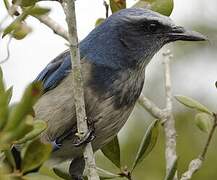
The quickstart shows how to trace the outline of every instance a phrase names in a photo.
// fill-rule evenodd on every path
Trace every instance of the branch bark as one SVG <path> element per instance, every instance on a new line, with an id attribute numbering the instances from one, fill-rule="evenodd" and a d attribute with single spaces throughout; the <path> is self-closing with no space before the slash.
<path id="1" fill-rule="evenodd" d="M 49 16 L 45 15 L 43 16 L 32 16 L 37 19 L 42 23 L 44 24 L 52 30 L 53 30 L 54 33 L 60 36 L 66 40 L 68 41 L 68 32 L 61 26 L 51 18 Z"/>
<path id="2" fill-rule="evenodd" d="M 88 130 L 87 119 L 86 115 L 84 97 L 83 84 L 81 70 L 80 59 L 80 55 L 78 43 L 77 31 L 76 20 L 75 7 L 74 0 L 63 0 L 62 6 L 66 15 L 66 19 L 68 26 L 68 34 L 70 46 L 70 52 L 72 68 L 72 79 L 73 91 L 75 106 L 76 107 L 77 125 L 78 133 L 79 137 L 83 138 L 85 134 L 87 134 Z M 93 150 L 91 144 L 92 143 L 88 143 L 84 149 L 84 158 L 86 163 L 87 175 L 89 180 L 99 180 L 99 177 L 97 173 L 94 156 Z"/>
<path id="3" fill-rule="evenodd" d="M 166 150 L 165 148 L 166 167 L 166 174 L 168 174 L 170 170 L 177 158 L 176 151 L 176 134 L 175 123 L 172 110 L 173 110 L 172 99 L 173 98 L 172 93 L 171 75 L 170 72 L 170 60 L 172 57 L 171 53 L 172 52 L 168 51 L 167 52 L 162 55 L 164 55 L 164 59 L 163 63 L 165 68 L 165 82 L 166 102 L 166 113 L 167 115 L 163 125 L 164 126 L 165 138 Z M 177 179 L 177 175 L 176 175 L 174 179 Z"/>
<path id="4" fill-rule="evenodd" d="M 164 58 L 163 62 L 165 69 L 165 82 L 166 102 L 166 107 L 165 109 L 161 109 L 158 107 L 151 101 L 147 98 L 142 95 L 140 97 L 138 101 L 141 106 L 142 106 L 154 117 L 161 120 L 164 127 L 165 135 L 165 139 L 166 147 L 165 151 L 166 165 L 166 174 L 168 174 L 177 158 L 176 151 L 176 136 L 175 123 L 172 110 L 173 110 L 172 101 L 173 96 L 172 95 L 172 86 L 171 82 L 170 65 L 170 60 L 172 56 L 170 50 L 163 54 Z M 174 179 L 175 180 L 177 179 L 177 174 L 176 172 Z"/>
<path id="5" fill-rule="evenodd" d="M 165 119 L 165 112 L 156 105 L 149 99 L 142 94 L 141 93 L 139 100 L 138 98 L 138 103 L 145 109 L 154 117 L 158 119 Z"/>

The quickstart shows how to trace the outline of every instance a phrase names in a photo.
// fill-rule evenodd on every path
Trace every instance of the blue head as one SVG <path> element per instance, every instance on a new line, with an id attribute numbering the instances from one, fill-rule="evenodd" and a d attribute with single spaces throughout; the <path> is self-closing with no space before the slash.
<path id="1" fill-rule="evenodd" d="M 134 68 L 140 66 L 140 65 L 145 66 L 150 60 L 156 52 L 158 52 L 161 47 L 167 43 L 178 40 L 197 41 L 205 40 L 206 38 L 202 35 L 196 32 L 188 31 L 181 27 L 175 25 L 169 17 L 164 16 L 160 14 L 147 9 L 137 8 L 128 8 L 120 11 L 112 15 L 100 25 L 93 30 L 80 44 L 81 54 L 85 56 L 93 62 L 98 64 L 102 64 L 114 68 Z"/>

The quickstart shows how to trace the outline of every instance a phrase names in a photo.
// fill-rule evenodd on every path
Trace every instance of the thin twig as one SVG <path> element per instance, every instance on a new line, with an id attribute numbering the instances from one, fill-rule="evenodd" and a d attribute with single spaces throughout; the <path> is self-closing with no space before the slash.
<path id="1" fill-rule="evenodd" d="M 214 119 L 214 123 L 211 130 L 210 131 L 208 138 L 205 145 L 202 153 L 201 156 L 202 159 L 205 159 L 206 154 L 209 146 L 211 142 L 211 140 L 215 131 L 217 124 L 217 114 L 214 113 L 213 115 Z"/>
<path id="2" fill-rule="evenodd" d="M 172 105 L 172 97 L 173 99 L 172 92 L 171 78 L 170 67 L 170 60 L 172 56 L 170 51 L 169 51 L 165 53 L 164 54 L 164 62 L 163 62 L 165 69 L 165 86 L 166 98 L 166 102 L 167 116 L 163 125 L 164 126 L 165 138 L 166 150 L 165 148 L 166 167 L 166 174 L 168 174 L 174 162 L 177 158 L 176 151 L 176 136 L 175 123 L 172 111 L 173 106 Z M 177 179 L 177 176 L 174 178 Z"/>
<path id="3" fill-rule="evenodd" d="M 77 122 L 77 126 L 79 137 L 84 137 L 84 135 L 88 133 L 88 128 L 85 108 L 84 95 L 82 76 L 81 72 L 80 55 L 78 43 L 77 31 L 76 20 L 75 7 L 74 0 L 63 0 L 62 6 L 66 15 L 66 19 L 68 26 L 68 34 L 70 46 L 70 52 L 72 68 L 72 77 L 73 93 L 76 110 Z M 93 151 L 91 144 L 92 143 L 88 143 L 84 149 L 84 155 L 86 166 L 88 179 L 91 180 L 99 180 L 99 177 L 97 173 L 95 161 Z"/>
<path id="4" fill-rule="evenodd" d="M 150 100 L 142 94 L 141 93 L 139 100 L 138 98 L 138 103 L 145 109 L 154 117 L 158 119 L 165 119 L 165 112 L 159 108 Z"/>
<path id="5" fill-rule="evenodd" d="M 214 119 L 214 123 L 211 130 L 210 131 L 206 142 L 202 152 L 200 156 L 199 154 L 199 157 L 191 161 L 190 163 L 187 171 L 183 173 L 180 180 L 190 180 L 192 178 L 193 174 L 194 174 L 200 169 L 205 158 L 207 153 L 208 147 L 210 146 L 211 140 L 214 134 L 215 130 L 217 126 L 217 114 L 214 113 L 213 115 Z"/>
<path id="6" fill-rule="evenodd" d="M 0 64 L 4 64 L 10 57 L 10 45 L 12 38 L 10 35 L 8 42 L 7 43 L 6 51 L 7 49 L 7 54 L 5 58 L 4 59 L 0 61 Z"/>
<path id="7" fill-rule="evenodd" d="M 10 16 L 13 17 L 15 15 L 19 15 L 19 12 L 17 11 L 18 7 L 18 4 L 20 4 L 21 0 L 17 0 L 19 1 L 16 1 L 16 3 L 11 5 L 8 9 L 8 14 L 4 16 L 2 20 L 0 22 L 0 32 L 3 31 L 2 27 L 4 23 L 4 22 L 8 21 L 7 20 Z"/>
<path id="8" fill-rule="evenodd" d="M 45 15 L 43 16 L 32 16 L 37 19 L 42 23 L 46 25 L 48 27 L 53 30 L 54 33 L 62 37 L 66 40 L 68 40 L 68 35 L 66 30 L 51 18 L 49 16 Z"/>
<path id="9" fill-rule="evenodd" d="M 103 5 L 105 6 L 106 14 L 106 18 L 108 18 L 109 12 L 109 7 L 108 3 L 104 0 Z"/>

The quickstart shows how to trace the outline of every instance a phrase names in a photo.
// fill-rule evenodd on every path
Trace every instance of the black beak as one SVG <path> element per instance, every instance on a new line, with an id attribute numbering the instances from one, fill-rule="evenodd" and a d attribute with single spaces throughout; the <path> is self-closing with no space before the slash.
<path id="1" fill-rule="evenodd" d="M 168 35 L 170 36 L 168 37 L 170 42 L 173 41 L 181 40 L 186 41 L 204 41 L 208 40 L 207 37 L 199 33 L 194 31 L 190 31 L 185 29 L 184 28 L 179 26 L 174 26 L 176 27 L 173 27 L 171 31 Z"/>

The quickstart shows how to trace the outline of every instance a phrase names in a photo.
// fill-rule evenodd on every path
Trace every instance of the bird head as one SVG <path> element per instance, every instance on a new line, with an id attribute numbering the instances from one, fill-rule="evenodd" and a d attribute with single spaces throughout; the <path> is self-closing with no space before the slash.
<path id="1" fill-rule="evenodd" d="M 118 68 L 135 67 L 139 64 L 147 64 L 156 52 L 158 52 L 162 46 L 170 42 L 173 42 L 178 40 L 189 41 L 203 41 L 207 39 L 206 37 L 201 34 L 197 32 L 187 30 L 180 26 L 176 26 L 172 20 L 168 17 L 152 11 L 147 9 L 137 8 L 128 8 L 120 11 L 112 15 L 100 25 L 91 32 L 84 41 L 87 42 L 88 47 L 82 48 L 86 50 L 85 54 L 93 56 L 93 53 L 95 57 L 88 57 L 99 63 Z"/>

